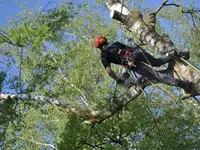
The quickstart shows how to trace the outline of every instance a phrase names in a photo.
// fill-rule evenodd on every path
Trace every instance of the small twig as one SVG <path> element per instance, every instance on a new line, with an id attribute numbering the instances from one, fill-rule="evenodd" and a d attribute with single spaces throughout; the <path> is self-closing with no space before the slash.
<path id="1" fill-rule="evenodd" d="M 193 22 L 193 27 L 195 27 L 199 33 L 199 30 L 195 23 L 194 16 L 193 18 L 193 14 L 191 14 L 192 24 Z"/>
<path id="2" fill-rule="evenodd" d="M 39 14 L 34 22 L 35 23 L 41 15 L 50 4 L 53 3 L 57 4 L 57 2 L 52 1 L 48 3 L 42 10 Z"/>
<path id="3" fill-rule="evenodd" d="M 184 11 L 182 8 L 181 12 L 183 13 L 187 13 L 191 15 L 192 23 L 193 23 L 193 27 L 195 27 L 199 33 L 199 30 L 197 26 L 196 25 L 194 17 L 195 13 L 200 12 L 200 10 L 195 9 L 197 10 L 194 9 L 185 11 Z"/>
<path id="4" fill-rule="evenodd" d="M 3 34 L 8 36 L 8 34 L 4 31 L 0 29 L 0 32 Z"/>
<path id="5" fill-rule="evenodd" d="M 6 42 L 10 41 L 8 37 L 5 35 L 4 34 L 6 33 L 1 33 L 0 31 L 0 34 L 2 37 Z"/>
<path id="6" fill-rule="evenodd" d="M 189 9 L 186 11 L 185 12 L 182 8 L 182 13 L 196 13 L 200 12 L 200 9 Z"/>
<path id="7" fill-rule="evenodd" d="M 78 91 L 79 93 L 80 91 L 81 96 L 82 94 L 84 105 L 85 103 L 85 107 L 87 107 L 87 110 L 89 106 L 87 102 L 87 99 L 83 91 L 79 88 L 73 84 L 69 82 L 62 72 L 62 71 L 59 66 L 57 67 L 59 72 L 65 81 L 67 81 L 70 85 L 72 87 Z M 58 63 L 52 54 L 51 57 L 56 64 L 58 64 Z"/>
<path id="8" fill-rule="evenodd" d="M 102 148 L 101 144 L 96 145 L 88 143 L 87 141 L 83 141 L 83 145 L 84 144 L 94 149 L 102 149 Z"/>

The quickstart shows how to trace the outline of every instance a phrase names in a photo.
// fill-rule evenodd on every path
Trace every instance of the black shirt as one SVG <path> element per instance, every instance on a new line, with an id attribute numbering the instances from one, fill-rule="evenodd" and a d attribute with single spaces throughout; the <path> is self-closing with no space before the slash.
<path id="1" fill-rule="evenodd" d="M 129 48 L 128 46 L 123 44 L 119 42 L 116 42 L 109 44 L 104 48 L 103 49 L 101 52 L 101 61 L 105 68 L 109 66 L 110 66 L 111 63 L 122 65 L 121 62 L 120 57 L 119 59 L 119 55 L 118 53 L 119 49 L 123 50 Z"/>

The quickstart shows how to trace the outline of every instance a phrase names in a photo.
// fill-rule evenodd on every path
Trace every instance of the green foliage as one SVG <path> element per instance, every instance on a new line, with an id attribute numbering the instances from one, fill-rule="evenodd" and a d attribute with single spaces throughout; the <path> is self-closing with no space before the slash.
<path id="1" fill-rule="evenodd" d="M 19 105 L 10 100 L 8 100 L 3 103 L 0 104 L 0 127 L 1 131 L 0 138 L 0 145 L 1 149 L 4 149 L 13 147 L 13 146 L 16 141 L 16 133 L 19 132 L 24 123 L 22 119 L 21 108 L 19 110 L 18 107 Z"/>

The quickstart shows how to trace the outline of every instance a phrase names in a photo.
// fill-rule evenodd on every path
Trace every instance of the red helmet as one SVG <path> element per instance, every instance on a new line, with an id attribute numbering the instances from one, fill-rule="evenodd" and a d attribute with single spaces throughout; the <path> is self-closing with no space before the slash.
<path id="1" fill-rule="evenodd" d="M 96 48 L 100 48 L 104 45 L 107 44 L 107 39 L 105 37 L 101 36 L 100 36 L 96 38 L 95 41 L 95 46 Z"/>

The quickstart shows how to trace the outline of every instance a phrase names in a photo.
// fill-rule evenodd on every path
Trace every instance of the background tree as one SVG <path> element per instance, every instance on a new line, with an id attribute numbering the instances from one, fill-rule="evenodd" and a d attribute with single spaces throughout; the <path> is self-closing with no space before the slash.
<path id="1" fill-rule="evenodd" d="M 126 36 L 132 36 L 129 32 L 122 30 L 115 22 L 105 18 L 104 12 L 109 13 L 104 5 L 106 1 L 96 1 L 97 4 L 91 5 L 87 2 L 81 5 L 77 5 L 67 2 L 56 3 L 55 7 L 48 10 L 30 10 L 26 8 L 19 15 L 18 21 L 11 21 L 9 25 L 1 31 L 1 46 L 4 50 L 0 54 L 12 58 L 21 72 L 10 84 L 19 93 L 41 95 L 62 100 L 62 103 L 69 104 L 78 108 L 97 110 L 101 110 L 110 105 L 113 95 L 115 84 L 111 79 L 107 77 L 99 59 L 99 51 L 94 49 L 93 44 L 93 39 L 98 35 L 102 35 L 106 36 L 111 40 L 119 40 L 128 44 Z M 200 146 L 199 139 L 199 103 L 192 98 L 185 101 L 179 101 L 180 94 L 179 89 L 164 85 L 155 85 L 147 88 L 136 100 L 125 107 L 119 112 L 100 124 L 93 125 L 93 128 L 83 123 L 84 119 L 71 113 L 65 108 L 39 101 L 31 102 L 17 101 L 17 103 L 10 101 L 1 102 L 1 119 L 0 132 L 2 133 L 0 139 L 0 145 L 2 149 L 110 149 L 196 149 Z M 162 33 L 165 29 L 178 46 L 187 46 L 180 43 L 187 43 L 192 49 L 191 53 L 194 63 L 199 64 L 197 57 L 199 46 L 198 33 L 190 20 L 181 13 L 174 13 L 178 10 L 173 7 L 166 7 L 166 11 L 162 11 L 159 15 L 157 29 Z M 146 9 L 141 1 L 135 1 L 135 7 L 146 14 L 153 10 Z M 4 81 L 3 92 L 8 80 L 8 76 Z M 199 27 L 198 18 L 194 26 Z M 163 22 L 169 25 L 162 28 Z M 119 73 L 120 69 L 116 66 L 115 68 Z M 181 24 L 181 26 L 175 26 L 175 24 Z M 177 34 L 173 33 L 175 29 Z M 195 5 L 191 3 L 191 7 Z"/>

